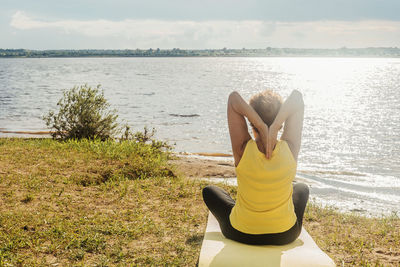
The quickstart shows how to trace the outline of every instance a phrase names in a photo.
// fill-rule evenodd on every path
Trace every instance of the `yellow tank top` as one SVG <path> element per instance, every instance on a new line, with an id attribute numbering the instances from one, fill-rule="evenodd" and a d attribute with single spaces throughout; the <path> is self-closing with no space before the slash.
<path id="1" fill-rule="evenodd" d="M 282 140 L 278 141 L 270 159 L 266 159 L 265 155 L 259 151 L 256 142 L 251 138 L 246 145 L 244 152 L 236 170 L 238 185 L 236 203 L 231 212 L 230 217 L 230 222 L 234 228 L 244 233 L 253 234 L 279 233 L 288 230 L 295 224 L 296 220 L 292 198 L 293 189 L 292 182 L 296 173 L 296 162 L 286 142 Z"/>

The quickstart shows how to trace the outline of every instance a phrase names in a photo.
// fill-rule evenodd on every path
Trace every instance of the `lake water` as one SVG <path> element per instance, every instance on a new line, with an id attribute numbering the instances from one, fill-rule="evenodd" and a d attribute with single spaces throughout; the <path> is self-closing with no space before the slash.
<path id="1" fill-rule="evenodd" d="M 294 88 L 300 90 L 303 94 L 306 107 L 302 147 L 299 158 L 298 177 L 311 184 L 311 198 L 320 203 L 336 206 L 345 210 L 357 210 L 366 215 L 377 215 L 400 211 L 400 59 L 382 58 L 55 58 L 51 59 L 0 59 L 0 130 L 21 131 L 38 131 L 47 129 L 40 117 L 55 107 L 63 89 L 86 83 L 94 86 L 100 83 L 113 108 L 119 110 L 120 122 L 127 123 L 139 131 L 145 125 L 157 128 L 157 136 L 176 144 L 176 151 L 197 152 L 214 152 L 231 153 L 230 143 L 226 120 L 226 104 L 229 93 L 233 90 L 239 91 L 245 99 L 262 89 L 271 88 L 286 98 Z"/>

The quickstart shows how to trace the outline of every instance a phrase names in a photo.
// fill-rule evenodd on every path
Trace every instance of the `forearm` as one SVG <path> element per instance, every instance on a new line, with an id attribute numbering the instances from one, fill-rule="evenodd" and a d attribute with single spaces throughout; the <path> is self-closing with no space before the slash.
<path id="1" fill-rule="evenodd" d="M 291 94 L 282 105 L 274 121 L 271 126 L 273 128 L 279 129 L 288 118 L 294 114 L 299 111 L 304 110 L 304 105 L 303 98 L 301 92 L 294 90 Z"/>
<path id="2" fill-rule="evenodd" d="M 229 95 L 228 104 L 232 110 L 242 116 L 246 117 L 257 129 L 260 133 L 261 134 L 263 133 L 266 126 L 266 125 L 257 113 L 240 95 L 240 94 L 234 91 Z"/>

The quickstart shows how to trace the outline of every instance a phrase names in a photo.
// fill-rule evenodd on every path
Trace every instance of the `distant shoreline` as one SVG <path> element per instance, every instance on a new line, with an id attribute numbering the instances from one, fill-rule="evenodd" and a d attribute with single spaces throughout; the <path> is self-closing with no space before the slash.
<path id="1" fill-rule="evenodd" d="M 216 57 L 325 57 L 374 58 L 396 58 L 400 57 L 400 48 L 396 47 L 382 47 L 354 48 L 322 49 L 306 48 L 308 49 L 292 48 L 276 48 L 269 47 L 262 49 L 230 49 L 226 48 L 220 49 L 209 49 L 189 50 L 176 48 L 172 49 L 127 49 L 123 50 L 105 49 L 55 50 L 40 50 L 18 49 L 0 49 L 0 58 L 77 58 L 114 57 L 118 58 L 125 57 Z"/>

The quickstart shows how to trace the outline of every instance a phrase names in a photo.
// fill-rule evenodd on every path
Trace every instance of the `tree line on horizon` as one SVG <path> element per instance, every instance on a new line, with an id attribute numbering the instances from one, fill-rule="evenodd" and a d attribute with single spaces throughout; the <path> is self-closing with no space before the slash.
<path id="1" fill-rule="evenodd" d="M 73 57 L 272 57 L 277 56 L 281 57 L 288 56 L 311 56 L 350 57 L 400 57 L 400 48 L 396 47 L 379 47 L 357 48 L 347 48 L 345 47 L 334 49 L 302 48 L 278 48 L 268 47 L 260 49 L 249 49 L 245 48 L 239 49 L 231 49 L 227 48 L 217 49 L 200 49 L 194 50 L 174 48 L 172 49 L 151 49 L 126 49 L 122 50 L 114 49 L 90 49 L 68 50 L 63 49 L 59 50 L 40 50 L 18 49 L 0 49 L 0 58 L 16 58 L 20 57 L 27 58 Z"/>

